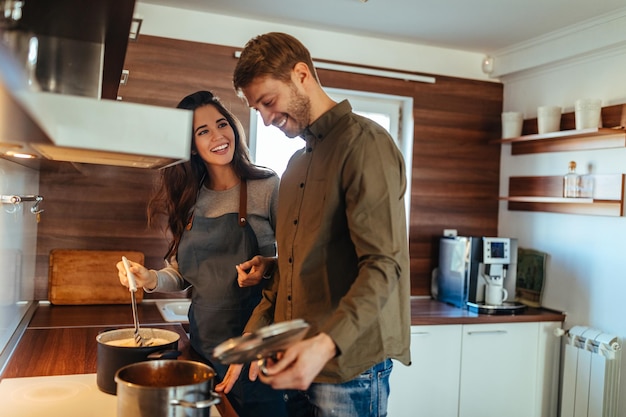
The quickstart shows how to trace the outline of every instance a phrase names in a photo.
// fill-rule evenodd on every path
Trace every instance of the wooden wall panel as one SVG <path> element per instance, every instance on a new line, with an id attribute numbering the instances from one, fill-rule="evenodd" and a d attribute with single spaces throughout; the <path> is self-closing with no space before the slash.
<path id="1" fill-rule="evenodd" d="M 232 85 L 232 75 L 237 61 L 234 56 L 235 48 L 142 35 L 134 42 L 129 42 L 125 65 L 129 73 L 127 85 L 120 86 L 119 95 L 125 101 L 169 107 L 175 107 L 182 98 L 198 90 L 209 90 L 216 94 L 229 109 L 247 126 L 249 122 L 249 110 L 246 103 L 235 94 Z"/>
<path id="2" fill-rule="evenodd" d="M 502 85 L 496 83 L 437 76 L 435 85 L 326 70 L 318 70 L 323 86 L 413 97 L 414 141 L 412 171 L 410 238 L 412 295 L 429 295 L 431 272 L 437 261 L 438 239 L 444 228 L 454 228 L 462 235 L 497 235 L 500 145 L 488 143 L 500 137 L 500 114 L 502 110 Z M 166 248 L 162 232 L 145 229 L 145 207 L 158 172 L 98 166 L 79 167 L 60 164 L 41 172 L 41 192 L 45 197 L 45 208 L 38 236 L 38 255 L 36 297 L 44 300 L 47 295 L 47 255 L 52 248 L 92 249 L 125 249 L 145 252 L 147 266 L 159 268 Z M 120 87 L 119 94 L 125 101 L 173 107 L 186 95 L 200 89 L 211 89 L 226 103 L 248 129 L 249 111 L 246 105 L 232 90 L 232 73 L 236 63 L 235 48 L 140 35 L 138 41 L 129 43 L 125 67 L 130 71 L 128 84 Z"/>
<path id="3" fill-rule="evenodd" d="M 126 250 L 144 252 L 146 265 L 157 268 L 163 266 L 163 258 L 166 248 L 166 241 L 161 231 L 147 229 L 146 205 L 151 195 L 158 171 L 97 165 L 74 164 L 64 163 L 47 164 L 40 174 L 40 194 L 44 196 L 43 211 L 38 227 L 35 295 L 36 299 L 47 299 L 48 291 L 48 273 L 49 253 L 53 249 Z M 114 274 L 116 265 L 111 265 Z"/>

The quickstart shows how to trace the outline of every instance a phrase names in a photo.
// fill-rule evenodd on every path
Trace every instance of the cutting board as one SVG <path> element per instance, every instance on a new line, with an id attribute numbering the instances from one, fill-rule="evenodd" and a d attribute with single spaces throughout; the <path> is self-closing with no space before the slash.
<path id="1" fill-rule="evenodd" d="M 55 249 L 50 252 L 49 267 L 48 297 L 51 304 L 58 305 L 113 304 L 130 304 L 131 300 L 129 290 L 120 283 L 116 263 L 126 256 L 129 260 L 144 264 L 144 256 L 143 252 L 127 251 L 106 251 L 84 250 Z M 143 299 L 143 291 L 139 289 L 136 293 L 137 303 Z"/>

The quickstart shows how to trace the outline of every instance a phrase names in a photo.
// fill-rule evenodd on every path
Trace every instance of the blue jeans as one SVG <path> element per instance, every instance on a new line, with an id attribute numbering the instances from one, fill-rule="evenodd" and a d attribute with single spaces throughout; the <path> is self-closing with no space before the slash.
<path id="1" fill-rule="evenodd" d="M 332 384 L 314 383 L 305 391 L 296 391 L 292 390 L 286 391 L 285 395 L 289 417 L 387 417 L 387 402 L 389 394 L 389 378 L 393 365 L 391 360 L 387 359 L 367 370 L 352 380 L 339 384 Z"/>

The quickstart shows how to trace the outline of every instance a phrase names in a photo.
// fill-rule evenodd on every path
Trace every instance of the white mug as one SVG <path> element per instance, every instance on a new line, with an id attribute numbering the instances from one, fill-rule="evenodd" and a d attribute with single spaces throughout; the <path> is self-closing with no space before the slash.
<path id="1" fill-rule="evenodd" d="M 540 106 L 537 110 L 537 115 L 538 133 L 540 134 L 559 131 L 560 127 L 561 111 L 562 111 L 561 107 L 555 106 Z"/>
<path id="2" fill-rule="evenodd" d="M 502 130 L 502 138 L 509 138 L 518 137 L 521 135 L 523 126 L 523 113 L 519 112 L 504 112 L 501 114 Z"/>
<path id="3" fill-rule="evenodd" d="M 485 304 L 490 305 L 502 305 L 504 300 L 508 297 L 508 291 L 501 285 L 485 285 Z"/>
<path id="4" fill-rule="evenodd" d="M 602 101 L 599 99 L 579 99 L 575 101 L 575 121 L 576 129 L 583 129 L 600 127 L 602 126 L 601 113 L 601 105 Z"/>

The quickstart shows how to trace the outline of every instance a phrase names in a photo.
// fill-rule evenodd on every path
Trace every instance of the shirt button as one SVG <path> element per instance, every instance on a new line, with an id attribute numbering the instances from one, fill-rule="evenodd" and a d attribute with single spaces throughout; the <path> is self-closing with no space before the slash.
<path id="1" fill-rule="evenodd" d="M 304 183 L 300 183 L 300 188 L 303 188 L 304 187 Z"/>
<path id="2" fill-rule="evenodd" d="M 310 151 L 311 153 L 313 149 L 311 147 L 307 147 L 306 151 L 310 153 Z"/>
<path id="3" fill-rule="evenodd" d="M 293 222 L 294 225 L 297 225 L 298 224 L 298 220 L 296 218 Z"/>
<path id="4" fill-rule="evenodd" d="M 289 263 L 292 263 L 292 259 L 291 256 L 288 260 Z"/>
<path id="5" fill-rule="evenodd" d="M 288 295 L 287 299 L 289 300 L 287 301 L 291 301 L 291 295 Z"/>

